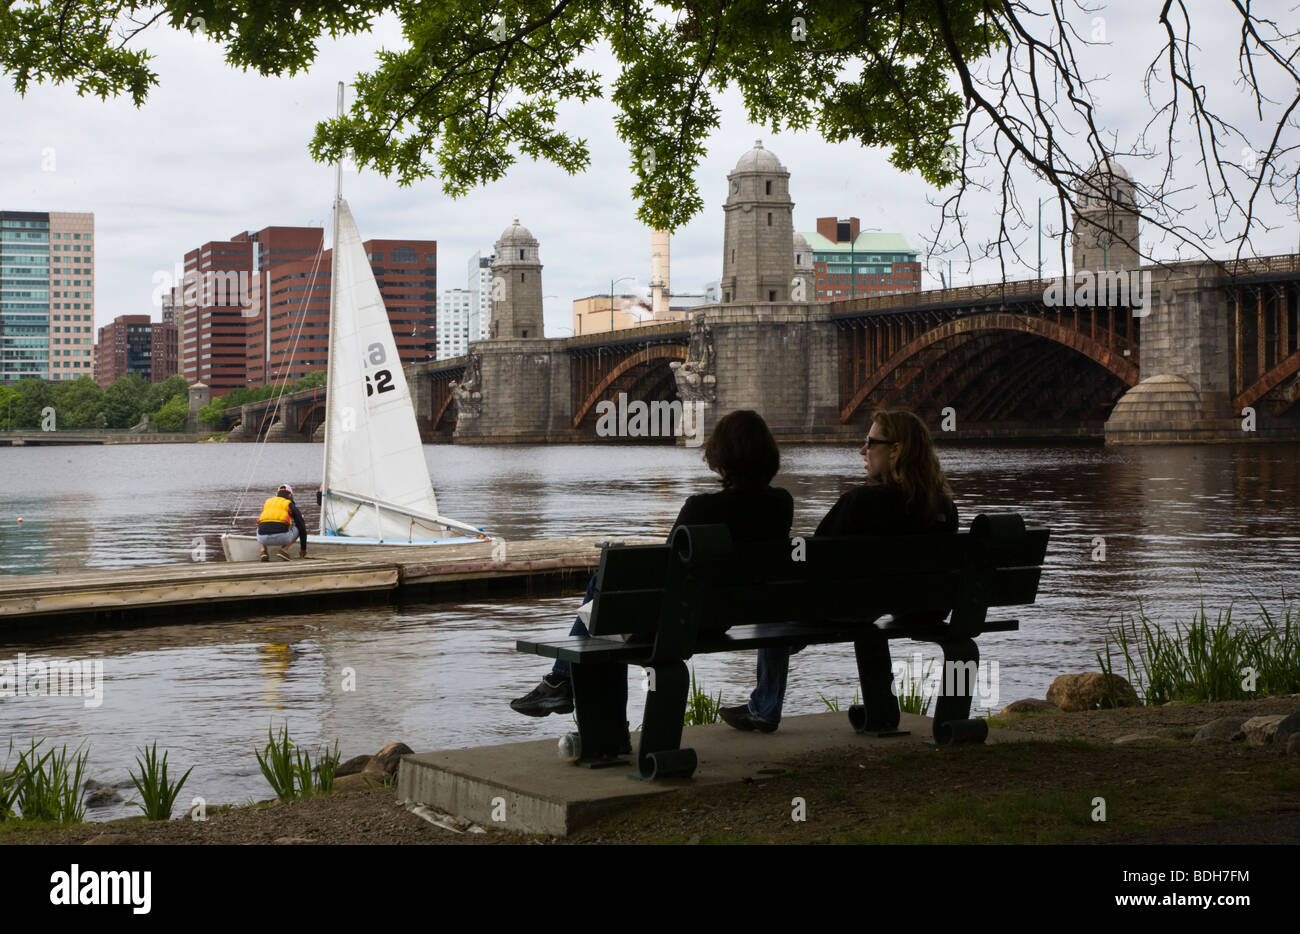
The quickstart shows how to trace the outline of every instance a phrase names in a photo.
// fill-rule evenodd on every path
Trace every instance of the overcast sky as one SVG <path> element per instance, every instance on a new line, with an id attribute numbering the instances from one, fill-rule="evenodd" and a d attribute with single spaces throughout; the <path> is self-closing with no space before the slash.
<path id="1" fill-rule="evenodd" d="M 402 44 L 396 19 L 385 19 L 368 35 L 323 42 L 315 66 L 299 78 L 263 78 L 228 67 L 218 46 L 184 33 L 156 28 L 147 34 L 160 84 L 139 111 L 127 100 L 79 99 L 70 87 L 38 87 L 21 99 L 10 89 L 0 101 L 0 210 L 89 211 L 96 215 L 97 326 L 127 313 L 160 313 L 151 303 L 155 272 L 168 271 L 199 244 L 270 225 L 327 225 L 334 181 L 331 167 L 314 163 L 306 150 L 317 120 L 333 114 L 336 82 L 373 68 L 375 50 Z M 588 140 L 592 166 L 579 177 L 523 157 L 506 178 L 453 202 L 433 178 L 404 189 L 373 172 L 344 174 L 344 191 L 364 238 L 425 238 L 438 240 L 439 289 L 464 287 L 466 261 L 475 250 L 487 251 L 515 216 L 539 239 L 544 281 L 548 335 L 571 326 L 571 299 L 608 290 L 611 277 L 649 279 L 650 233 L 635 218 L 629 155 L 614 130 L 614 110 L 607 100 L 560 108 L 561 126 Z M 725 175 L 759 137 L 790 171 L 796 230 L 812 230 L 818 215 L 860 216 L 863 227 L 902 232 L 923 255 L 925 287 L 938 287 L 939 262 L 923 254 L 940 212 L 926 202 L 940 195 L 916 176 L 893 169 L 884 151 L 825 143 L 812 133 L 773 133 L 749 123 L 735 91 L 722 96 L 723 117 L 697 175 L 706 207 L 672 242 L 672 288 L 693 293 L 720 275 Z M 1085 49 L 1081 70 L 1094 81 L 1098 123 L 1130 144 L 1150 115 L 1141 87 L 1142 72 L 1164 39 L 1154 3 L 1103 8 L 1106 46 Z M 1237 17 L 1226 5 L 1193 0 L 1194 34 L 1203 42 L 1201 65 L 1211 104 L 1244 122 L 1253 120 L 1249 103 L 1234 87 Z M 1279 227 L 1254 239 L 1254 254 L 1293 252 L 1297 241 L 1295 219 L 1275 208 L 1265 216 Z M 968 203 L 975 235 L 988 235 L 997 202 L 974 193 Z M 985 260 L 970 271 L 959 256 L 952 265 L 956 284 L 997 279 L 997 263 Z M 1204 199 L 1195 187 L 1184 196 L 1188 219 L 1206 221 Z M 1179 178 L 1195 186 L 1196 155 L 1180 152 Z M 1125 165 L 1136 178 L 1154 177 L 1159 166 L 1128 161 Z M 1051 243 L 1044 243 L 1044 275 L 1061 271 Z M 1288 23 L 1289 2 L 1262 5 Z M 1041 192 L 1026 181 L 1021 195 L 1030 205 Z M 1020 266 L 1010 277 L 1027 278 L 1034 271 Z M 1295 144 L 1297 133 L 1290 129 L 1283 143 Z"/>

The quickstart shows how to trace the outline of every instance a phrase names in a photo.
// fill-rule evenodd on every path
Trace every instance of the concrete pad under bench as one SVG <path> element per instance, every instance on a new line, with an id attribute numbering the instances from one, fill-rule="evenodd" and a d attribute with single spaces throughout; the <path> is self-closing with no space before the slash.
<path id="1" fill-rule="evenodd" d="M 669 794 L 680 788 L 760 780 L 780 774 L 794 759 L 809 753 L 848 746 L 914 746 L 931 742 L 931 719 L 903 713 L 900 728 L 912 731 L 910 736 L 881 738 L 856 734 L 848 723 L 847 713 L 827 713 L 783 718 L 779 731 L 771 734 L 738 731 L 723 723 L 685 728 L 681 746 L 695 749 L 700 763 L 692 778 L 645 782 L 629 779 L 636 757 L 625 757 L 627 765 L 597 769 L 581 768 L 558 758 L 559 731 L 550 739 L 406 755 L 398 766 L 397 799 L 415 801 L 486 827 L 528 833 L 564 836 L 626 805 L 652 795 Z M 992 730 L 988 743 L 1033 740 L 1033 735 L 1009 730 Z M 496 799 L 504 799 L 504 821 L 493 819 L 494 810 L 501 814 Z M 633 748 L 640 737 L 633 733 Z"/>

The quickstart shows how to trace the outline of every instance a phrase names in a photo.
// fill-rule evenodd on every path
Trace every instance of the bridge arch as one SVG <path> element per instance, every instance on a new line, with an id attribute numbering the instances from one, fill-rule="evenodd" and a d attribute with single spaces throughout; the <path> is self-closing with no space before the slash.
<path id="1" fill-rule="evenodd" d="M 1116 336 L 1114 346 L 1110 347 L 1074 329 L 1044 317 L 1004 312 L 990 312 L 949 320 L 925 331 L 899 349 L 872 372 L 840 411 L 841 424 L 851 424 L 865 405 L 884 387 L 890 399 L 897 398 L 926 369 L 925 365 L 951 352 L 955 342 L 984 333 L 996 332 L 1021 334 L 1046 340 L 1082 355 L 1105 369 L 1129 387 L 1138 383 L 1138 366 L 1130 359 L 1133 349 L 1122 337 Z"/>
<path id="2" fill-rule="evenodd" d="M 571 423 L 573 428 L 578 428 L 608 391 L 628 374 L 640 367 L 669 369 L 667 365 L 673 361 L 685 362 L 688 348 L 685 343 L 672 342 L 651 344 L 619 360 L 601 379 L 576 408 Z"/>

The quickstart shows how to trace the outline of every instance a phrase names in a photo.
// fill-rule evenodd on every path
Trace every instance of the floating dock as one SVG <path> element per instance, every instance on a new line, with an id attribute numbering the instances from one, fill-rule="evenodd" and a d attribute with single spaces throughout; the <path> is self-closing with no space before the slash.
<path id="1" fill-rule="evenodd" d="M 43 626 L 77 622 L 146 622 L 159 614 L 174 624 L 178 608 L 186 608 L 186 616 L 229 616 L 270 607 L 299 611 L 405 599 L 435 599 L 499 590 L 531 592 L 535 589 L 581 588 L 598 565 L 603 538 L 571 538 L 550 540 L 490 542 L 407 548 L 382 557 L 293 558 L 290 562 L 211 562 L 0 577 L 0 626 Z M 629 543 L 658 540 L 625 539 Z"/>

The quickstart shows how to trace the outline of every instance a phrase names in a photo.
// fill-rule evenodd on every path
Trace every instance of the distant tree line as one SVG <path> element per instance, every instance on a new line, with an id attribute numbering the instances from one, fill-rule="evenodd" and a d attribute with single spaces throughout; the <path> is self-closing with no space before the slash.
<path id="1" fill-rule="evenodd" d="M 326 371 L 320 370 L 308 374 L 290 386 L 282 384 L 257 387 L 239 388 L 224 396 L 215 399 L 208 405 L 201 408 L 198 413 L 199 422 L 213 429 L 220 428 L 225 411 L 251 402 L 257 402 L 276 397 L 282 394 L 295 392 L 308 389 L 326 386 Z"/>
<path id="2" fill-rule="evenodd" d="M 179 431 L 184 429 L 189 412 L 188 384 L 183 376 L 175 375 L 161 383 L 151 384 L 134 372 L 121 377 L 104 390 L 91 376 L 53 382 L 37 378 L 27 378 L 0 387 L 0 427 L 6 430 L 21 429 L 41 429 L 49 424 L 45 415 L 52 409 L 55 430 L 127 429 L 141 423 L 146 415 L 153 426 L 162 431 Z"/>

